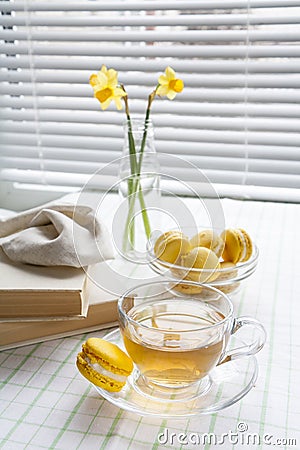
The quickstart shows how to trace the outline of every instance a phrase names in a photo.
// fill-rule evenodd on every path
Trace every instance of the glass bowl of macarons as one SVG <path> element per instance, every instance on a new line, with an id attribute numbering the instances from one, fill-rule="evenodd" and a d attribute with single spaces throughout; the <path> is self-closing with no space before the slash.
<path id="1" fill-rule="evenodd" d="M 155 233 L 150 238 L 148 244 L 148 263 L 154 272 L 171 280 L 179 280 L 178 289 L 182 293 L 190 294 L 197 293 L 197 289 L 201 290 L 201 287 L 186 285 L 181 281 L 187 280 L 207 284 L 216 288 L 229 295 L 238 294 L 241 282 L 253 274 L 257 266 L 259 253 L 258 249 L 247 231 L 242 228 L 228 228 L 219 233 L 211 229 L 200 229 L 195 232 L 195 228 L 188 229 L 170 230 L 160 234 Z M 192 288 L 194 292 L 189 292 Z"/>

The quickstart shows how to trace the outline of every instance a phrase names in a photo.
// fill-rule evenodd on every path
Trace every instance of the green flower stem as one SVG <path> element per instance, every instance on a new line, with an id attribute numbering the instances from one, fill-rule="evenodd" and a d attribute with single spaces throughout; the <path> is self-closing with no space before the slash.
<path id="1" fill-rule="evenodd" d="M 134 213 L 134 209 L 136 197 L 136 192 L 135 181 L 132 177 L 136 176 L 137 170 L 137 164 L 135 144 L 132 131 L 132 126 L 128 102 L 128 95 L 122 98 L 124 99 L 126 115 L 127 119 L 128 135 L 128 142 L 130 158 L 130 165 L 131 177 L 129 177 L 127 181 L 128 191 L 128 213 L 123 236 L 123 251 L 126 251 L 127 247 L 128 239 L 129 238 L 130 249 L 132 249 L 134 245 L 135 240 Z M 122 86 L 124 91 L 126 92 L 124 86 Z"/>
<path id="2" fill-rule="evenodd" d="M 156 93 L 156 88 L 148 98 L 148 106 L 145 117 L 144 130 L 141 145 L 139 161 L 137 161 L 137 156 L 133 134 L 127 96 L 124 97 L 125 106 L 128 128 L 128 140 L 130 159 L 130 165 L 131 177 L 127 180 L 128 188 L 128 199 L 129 207 L 123 238 L 123 250 L 125 251 L 127 247 L 128 237 L 130 241 L 130 249 L 134 248 L 135 237 L 134 216 L 134 210 L 137 193 L 138 194 L 146 237 L 149 239 L 151 233 L 151 229 L 148 215 L 143 193 L 140 179 L 143 155 L 146 143 L 148 127 L 148 122 L 150 115 L 150 111 L 151 105 Z M 125 92 L 124 86 L 123 88 Z"/>
<path id="3" fill-rule="evenodd" d="M 155 97 L 158 85 L 155 90 L 149 95 L 148 100 L 148 104 L 145 117 L 144 126 L 144 130 L 141 145 L 137 170 L 138 182 L 138 191 L 139 199 L 142 210 L 142 215 L 145 232 L 148 239 L 149 239 L 151 232 L 151 228 L 144 198 L 140 182 L 140 177 L 142 165 L 144 151 L 146 143 L 147 136 L 148 130 L 148 122 L 150 117 L 151 107 L 153 101 Z"/>
<path id="4" fill-rule="evenodd" d="M 146 205 L 145 203 L 143 194 L 140 183 L 139 184 L 138 192 L 139 198 L 140 203 L 142 210 L 141 209 L 144 226 L 145 231 L 147 238 L 148 239 L 149 239 L 151 234 L 151 228 L 148 215 L 147 212 Z"/>
<path id="5" fill-rule="evenodd" d="M 130 250 L 134 248 L 133 245 L 135 241 L 135 237 L 134 216 L 134 209 L 136 198 L 136 193 L 134 193 L 129 196 L 128 195 L 129 208 L 123 236 L 123 251 L 127 251 L 128 237 L 129 237 Z M 132 182 L 134 180 L 127 180 L 130 181 Z"/>
<path id="6" fill-rule="evenodd" d="M 130 157 L 130 161 L 131 175 L 135 175 L 137 172 L 137 164 L 136 153 L 135 144 L 132 131 L 132 126 L 129 109 L 128 102 L 128 96 L 124 97 L 124 98 L 126 114 L 128 127 L 128 141 Z"/>
<path id="7" fill-rule="evenodd" d="M 140 152 L 138 164 L 138 175 L 140 175 L 142 164 L 143 156 L 146 143 L 148 128 L 148 122 L 150 115 L 150 108 L 148 108 L 146 112 L 144 127 L 144 130 L 142 139 Z"/>
<path id="8" fill-rule="evenodd" d="M 134 248 L 135 237 L 134 216 L 134 211 L 136 199 L 136 195 L 138 194 L 139 200 L 141 207 L 142 218 L 145 232 L 147 239 L 149 239 L 151 234 L 151 228 L 146 206 L 143 193 L 140 182 L 140 177 L 134 180 L 128 178 L 128 182 L 132 186 L 131 193 L 128 197 L 129 208 L 123 237 L 123 251 L 127 250 L 128 237 L 129 239 L 130 249 Z"/>
<path id="9" fill-rule="evenodd" d="M 131 182 L 132 189 L 129 198 L 128 196 L 129 208 L 125 228 L 123 239 L 123 250 L 127 249 L 126 248 L 127 237 L 129 236 L 130 240 L 130 247 L 132 250 L 135 240 L 134 214 L 135 201 L 137 193 L 141 207 L 142 218 L 146 236 L 149 240 L 151 233 L 151 228 L 146 206 L 142 189 L 140 181 L 140 175 L 134 180 L 128 178 L 128 183 Z"/>
<path id="10" fill-rule="evenodd" d="M 150 117 L 151 107 L 153 101 L 155 97 L 158 86 L 157 86 L 155 90 L 149 95 L 148 100 L 148 104 L 145 117 L 144 126 L 144 130 L 141 144 L 140 155 L 138 163 L 138 175 L 140 175 L 142 164 L 143 156 L 146 143 L 147 136 L 148 130 L 148 122 Z"/>

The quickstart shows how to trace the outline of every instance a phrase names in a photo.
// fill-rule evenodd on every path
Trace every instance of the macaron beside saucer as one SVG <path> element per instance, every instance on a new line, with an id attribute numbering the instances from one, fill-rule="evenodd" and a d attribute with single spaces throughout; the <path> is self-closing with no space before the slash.
<path id="1" fill-rule="evenodd" d="M 133 363 L 130 357 L 116 345 L 112 343 L 99 338 L 89 338 L 82 346 L 82 351 L 77 356 L 76 364 L 80 373 L 93 384 L 111 392 L 118 392 L 123 388 L 126 383 L 127 378 L 131 373 L 133 369 Z"/>

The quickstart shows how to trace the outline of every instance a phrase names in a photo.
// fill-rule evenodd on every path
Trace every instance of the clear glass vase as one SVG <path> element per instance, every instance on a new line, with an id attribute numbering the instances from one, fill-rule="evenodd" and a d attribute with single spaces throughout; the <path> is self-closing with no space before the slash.
<path id="1" fill-rule="evenodd" d="M 121 254 L 125 258 L 135 262 L 146 261 L 146 246 L 151 233 L 159 227 L 160 181 L 160 167 L 154 143 L 154 131 L 153 126 L 150 120 L 146 121 L 139 119 L 133 119 L 126 122 L 124 126 L 124 143 L 123 152 L 119 167 L 119 185 L 120 207 L 118 213 L 118 221 L 120 241 L 118 246 Z"/>

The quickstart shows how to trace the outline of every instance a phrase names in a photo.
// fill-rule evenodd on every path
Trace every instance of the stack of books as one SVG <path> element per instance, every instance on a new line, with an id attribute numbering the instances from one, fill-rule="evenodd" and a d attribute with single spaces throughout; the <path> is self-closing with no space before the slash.
<path id="1" fill-rule="evenodd" d="M 109 327 L 117 324 L 117 296 L 101 288 L 94 276 L 90 276 L 86 270 L 70 267 L 50 267 L 36 266 L 11 262 L 1 250 L 0 252 L 0 350 L 26 345 L 43 341 Z M 99 263 L 98 273 L 101 273 L 101 266 L 107 263 Z"/>

